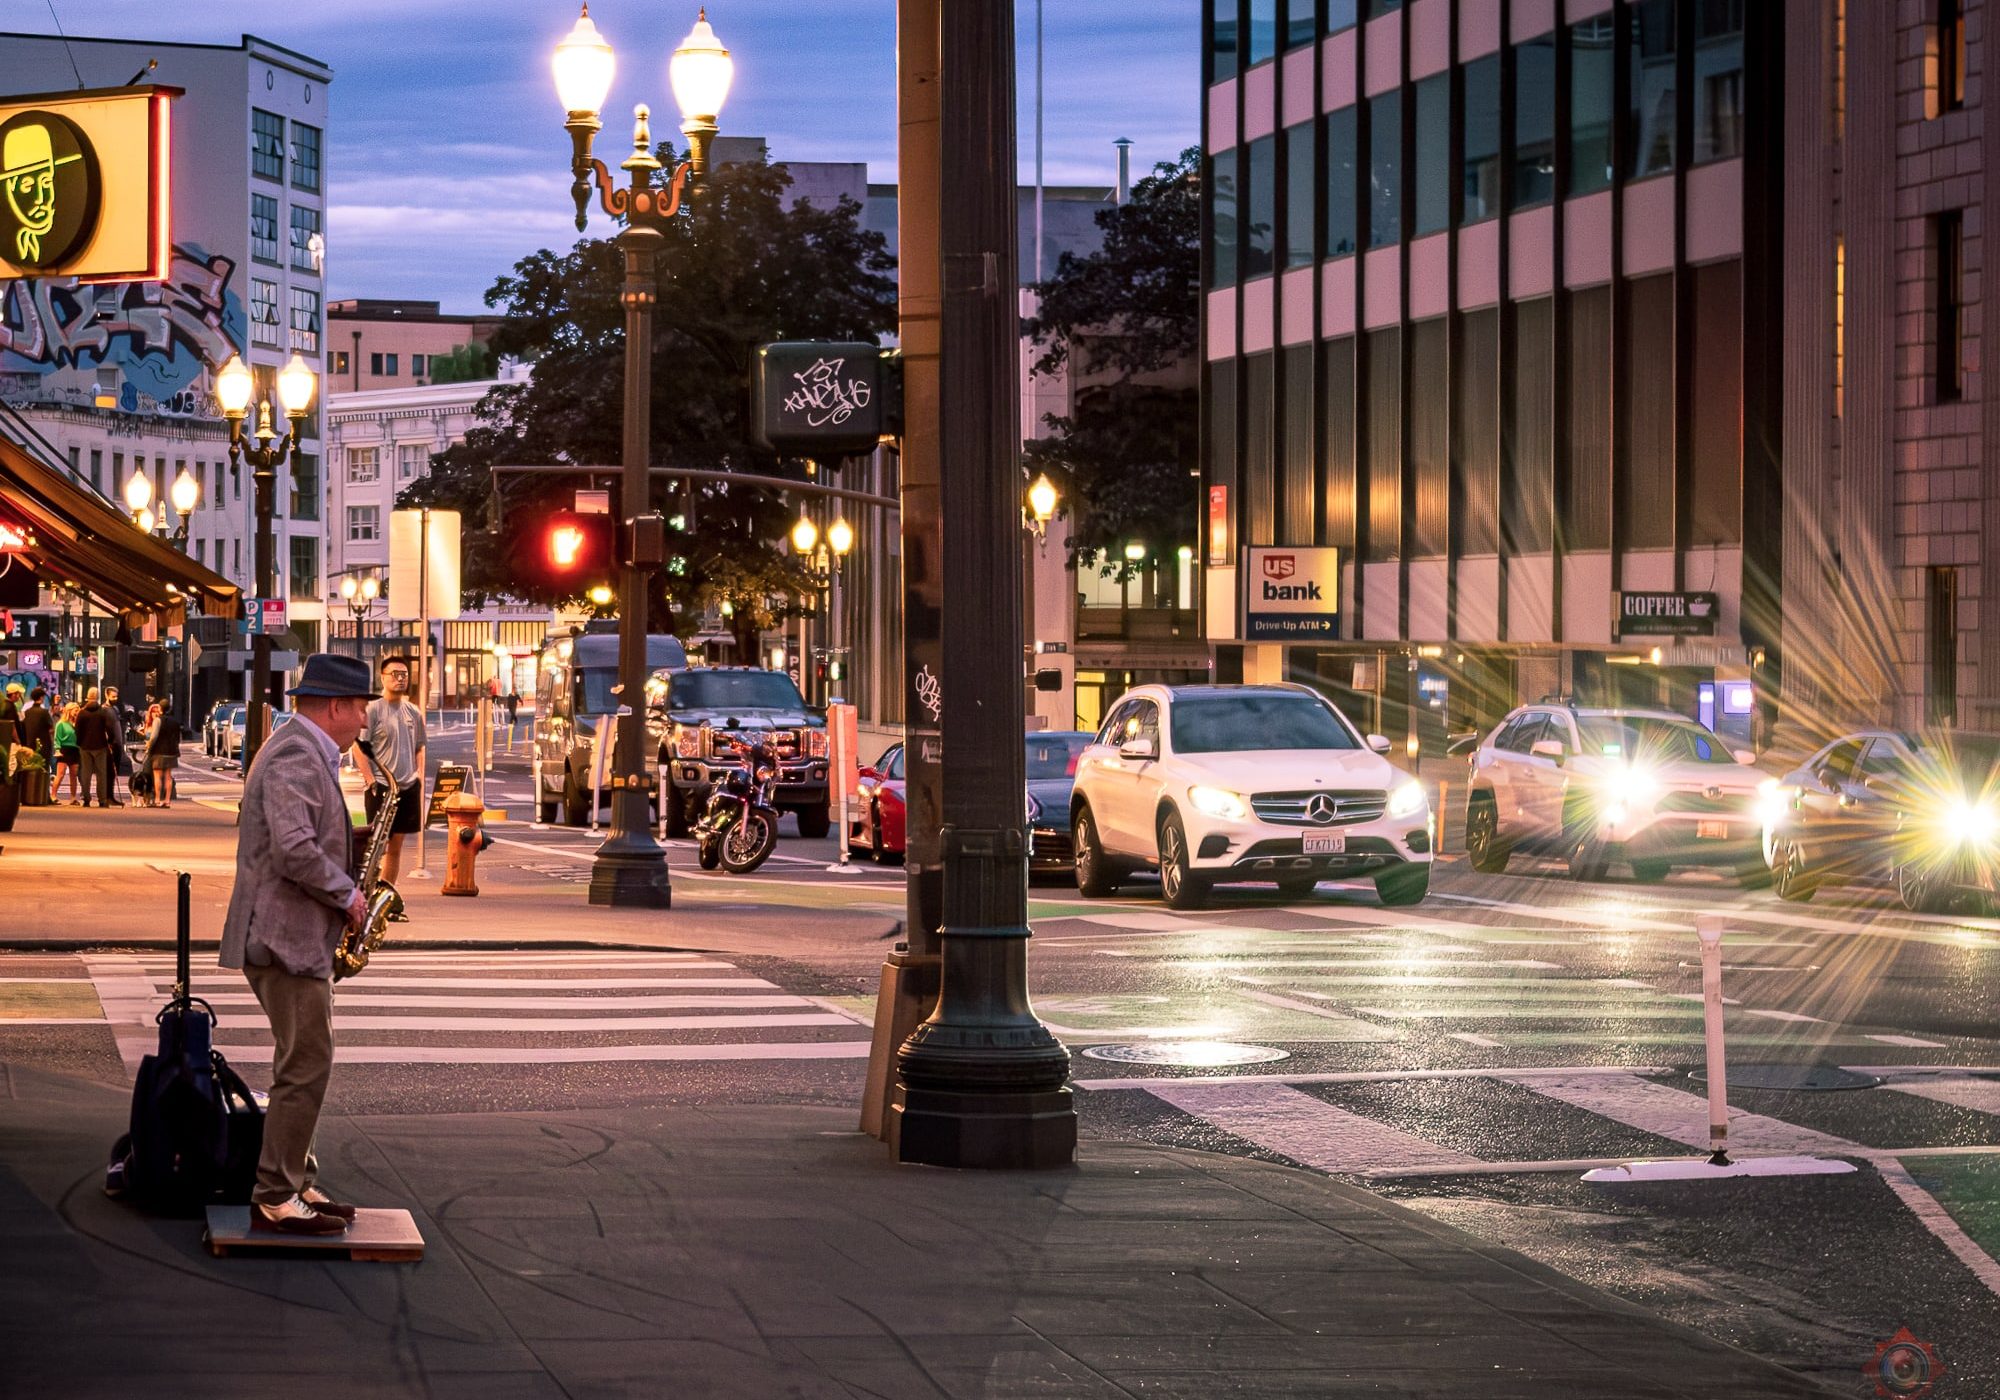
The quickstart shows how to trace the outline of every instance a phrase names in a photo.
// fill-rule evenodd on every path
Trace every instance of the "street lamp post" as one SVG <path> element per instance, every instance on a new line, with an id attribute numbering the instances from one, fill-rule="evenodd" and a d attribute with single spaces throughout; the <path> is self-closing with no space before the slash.
<path id="1" fill-rule="evenodd" d="M 294 458 L 317 387 L 317 376 L 296 351 L 277 376 L 277 391 L 290 427 L 282 437 L 273 430 L 270 398 L 260 401 L 255 447 L 244 442 L 243 426 L 256 385 L 251 369 L 235 354 L 217 375 L 216 393 L 230 428 L 229 450 L 233 461 L 251 466 L 255 488 L 255 567 L 259 603 L 276 593 L 273 522 L 276 467 Z M 250 701 L 246 716 L 243 767 L 247 773 L 267 735 L 266 704 L 270 687 L 271 638 L 260 622 L 253 636 L 253 662 Z"/>
<path id="2" fill-rule="evenodd" d="M 342 579 L 339 591 L 355 625 L 356 656 L 361 658 L 363 651 L 361 644 L 364 624 L 372 614 L 380 594 L 380 581 L 374 574 L 358 578 L 351 574 Z"/>
<path id="3" fill-rule="evenodd" d="M 831 561 L 831 592 L 827 649 L 829 656 L 827 701 L 835 700 L 834 682 L 845 684 L 847 648 L 845 644 L 843 608 L 843 565 L 854 544 L 854 531 L 841 515 L 836 517 L 825 533 Z"/>
<path id="4" fill-rule="evenodd" d="M 593 179 L 605 214 L 626 222 L 615 241 L 624 257 L 625 360 L 622 501 L 626 543 L 620 579 L 620 710 L 613 754 L 611 831 L 593 861 L 590 903 L 666 909 L 672 897 L 664 852 L 652 834 L 647 805 L 653 786 L 647 772 L 645 695 L 648 584 L 659 550 L 635 548 L 642 533 L 659 534 L 660 518 L 648 515 L 653 321 L 656 297 L 655 258 L 665 228 L 706 173 L 708 148 L 733 75 L 732 60 L 706 21 L 705 11 L 670 60 L 668 75 L 682 113 L 689 154 L 660 186 L 653 180 L 662 163 L 653 155 L 648 106 L 636 107 L 633 151 L 620 166 L 631 174 L 627 188 L 618 188 L 606 167 L 590 154 L 616 66 L 613 50 L 591 21 L 586 3 L 576 24 L 555 51 L 551 67 L 573 146 L 572 174 L 577 229 L 584 230 Z"/>

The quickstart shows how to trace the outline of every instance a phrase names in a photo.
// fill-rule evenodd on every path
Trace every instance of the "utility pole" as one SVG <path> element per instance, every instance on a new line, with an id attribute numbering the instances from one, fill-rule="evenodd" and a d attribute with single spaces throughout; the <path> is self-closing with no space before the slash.
<path id="1" fill-rule="evenodd" d="M 1066 1050 L 1029 1007 L 1026 985 L 1027 918 L 1023 699 L 1018 667 L 1021 630 L 1017 207 L 1013 0 L 899 0 L 900 229 L 906 416 L 903 481 L 910 878 L 910 963 L 896 972 L 915 981 L 935 967 L 937 1003 L 896 1051 L 896 1082 L 883 1118 L 887 1137 L 901 1161 L 961 1167 L 1053 1167 L 1073 1160 L 1076 1132 Z"/>

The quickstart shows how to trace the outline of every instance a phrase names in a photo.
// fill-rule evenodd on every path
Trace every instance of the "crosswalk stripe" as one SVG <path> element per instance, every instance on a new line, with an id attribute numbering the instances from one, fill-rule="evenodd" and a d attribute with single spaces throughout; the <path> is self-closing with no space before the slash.
<path id="1" fill-rule="evenodd" d="M 353 1033 L 403 1031 L 503 1034 L 558 1032 L 588 1034 L 650 1030 L 682 1031 L 720 1029 L 752 1029 L 801 1026 L 855 1026 L 852 1018 L 824 1012 L 723 1015 L 572 1017 L 470 1017 L 343 1014 L 336 1011 L 334 1029 Z M 213 1034 L 218 1043 L 240 1043 L 249 1038 L 269 1039 L 269 1028 L 255 1024 L 218 1026 Z"/>
<path id="2" fill-rule="evenodd" d="M 489 1064 L 690 1061 L 865 1059 L 871 1051 L 866 1039 L 840 1041 L 708 1043 L 593 1046 L 487 1047 L 417 1045 L 389 1047 L 367 1046 L 336 1047 L 336 1064 Z"/>
<path id="3" fill-rule="evenodd" d="M 1383 1028 L 1364 1020 L 1320 1006 L 1267 992 L 1246 990 L 1238 994 L 1259 1003 L 1306 1014 L 1336 1024 L 1344 1033 L 1333 1038 L 1342 1040 L 1363 1041 L 1376 1041 L 1392 1038 Z"/>
<path id="4" fill-rule="evenodd" d="M 1479 1160 L 1329 1103 L 1284 1084 L 1213 1084 L 1183 1081 L 1157 1081 L 1150 1091 L 1159 1099 L 1254 1144 L 1325 1172 L 1353 1172 L 1388 1159 L 1429 1166 L 1454 1166 Z"/>
<path id="5" fill-rule="evenodd" d="M 1928 1076 L 1921 1078 L 1891 1079 L 1883 1087 L 1897 1092 L 2000 1116 L 2000 1080 L 1952 1076 Z"/>
<path id="6" fill-rule="evenodd" d="M 1534 1077 L 1495 1075 L 1500 1079 L 1631 1127 L 1692 1147 L 1706 1147 L 1710 1141 L 1706 1097 L 1638 1076 Z M 1855 1146 L 1847 1140 L 1758 1114 L 1730 1111 L 1728 1141 L 1730 1148 L 1766 1152 L 1838 1152 Z"/>
<path id="7" fill-rule="evenodd" d="M 368 977 L 368 985 L 375 987 L 493 990 L 514 988 L 537 991 L 576 990 L 624 990 L 702 987 L 753 987 L 774 989 L 774 983 L 755 977 L 641 977 L 578 979 L 566 978 L 509 978 L 406 976 L 386 974 Z M 216 976 L 192 979 L 192 990 L 200 996 L 203 988 L 241 988 L 245 983 L 237 976 Z M 170 979 L 156 979 L 163 991 Z M 716 964 L 724 969 L 731 965 Z"/>
<path id="8" fill-rule="evenodd" d="M 678 1008 L 774 1007 L 810 1005 L 809 999 L 783 993 L 745 993 L 706 995 L 644 994 L 629 996 L 582 994 L 570 996 L 473 996 L 367 993 L 343 988 L 337 995 L 336 1014 L 344 1014 L 361 1009 L 558 1010 L 666 1010 Z M 253 992 L 206 993 L 202 998 L 215 1007 L 252 1007 L 258 1004 Z"/>

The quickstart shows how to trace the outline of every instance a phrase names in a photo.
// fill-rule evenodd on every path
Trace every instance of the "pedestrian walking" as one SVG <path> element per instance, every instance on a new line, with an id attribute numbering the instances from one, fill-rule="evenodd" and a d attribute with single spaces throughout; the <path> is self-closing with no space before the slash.
<path id="1" fill-rule="evenodd" d="M 144 758 L 148 781 L 148 797 L 145 805 L 153 807 L 170 807 L 174 796 L 175 778 L 183 735 L 181 723 L 172 711 L 172 701 L 168 699 L 153 706 L 149 721 Z"/>
<path id="2" fill-rule="evenodd" d="M 124 806 L 124 802 L 117 794 L 117 780 L 129 780 L 135 771 L 128 745 L 128 733 L 134 716 L 130 707 L 121 704 L 117 687 L 106 687 L 104 702 L 112 718 L 111 731 L 110 768 L 112 777 L 111 806 Z"/>
<path id="3" fill-rule="evenodd" d="M 76 734 L 81 757 L 82 805 L 89 806 L 94 787 L 100 808 L 113 805 L 109 791 L 114 730 L 117 726 L 113 712 L 102 703 L 98 689 L 93 687 L 87 691 L 85 702 L 76 719 Z"/>
<path id="4" fill-rule="evenodd" d="M 52 793 L 52 801 L 60 796 L 64 780 L 68 781 L 70 793 L 70 805 L 81 806 L 81 758 L 77 740 L 76 723 L 82 706 L 72 702 L 65 705 L 55 725 L 54 738 L 57 757 L 56 778 Z"/>
<path id="5" fill-rule="evenodd" d="M 224 968 L 241 969 L 271 1025 L 274 1041 L 273 1077 L 252 1204 L 252 1229 L 293 1235 L 330 1235 L 344 1232 L 356 1211 L 320 1189 L 312 1146 L 334 1059 L 332 1000 L 333 956 L 344 928 L 358 927 L 368 905 L 351 872 L 351 825 L 338 777 L 342 751 L 356 742 L 375 692 L 364 661 L 317 653 L 307 658 L 298 684 L 291 689 L 296 719 L 270 734 L 246 775 L 240 805 L 236 875 L 223 930 L 219 963 Z"/>
<path id="6" fill-rule="evenodd" d="M 30 693 L 30 706 L 21 714 L 20 723 L 21 742 L 41 754 L 45 773 L 54 773 L 54 719 L 46 705 L 47 693 L 45 688 L 38 686 Z"/>
<path id="7" fill-rule="evenodd" d="M 510 731 L 517 721 L 520 699 L 518 692 L 510 689 L 505 698 L 507 715 Z"/>
<path id="8" fill-rule="evenodd" d="M 384 694 L 370 703 L 360 737 L 373 747 L 375 758 L 371 761 L 357 745 L 354 750 L 356 767 L 371 783 L 364 800 L 367 817 L 372 821 L 383 797 L 376 785 L 393 785 L 400 793 L 380 877 L 392 886 L 397 882 L 405 836 L 420 831 L 424 814 L 422 799 L 426 754 L 427 732 L 423 712 L 407 698 L 412 675 L 409 657 L 397 655 L 383 657 L 379 663 Z"/>

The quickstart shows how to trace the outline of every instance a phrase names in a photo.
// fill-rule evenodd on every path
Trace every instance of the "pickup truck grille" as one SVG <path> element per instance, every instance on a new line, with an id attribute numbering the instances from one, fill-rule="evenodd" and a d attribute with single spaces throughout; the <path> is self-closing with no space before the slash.
<path id="1" fill-rule="evenodd" d="M 1251 800 L 1253 809 L 1260 820 L 1274 824 L 1304 826 L 1339 826 L 1374 820 L 1381 817 L 1386 809 L 1387 794 L 1379 790 L 1331 791 L 1310 790 L 1254 794 Z"/>
<path id="2" fill-rule="evenodd" d="M 763 741 L 769 743 L 781 759 L 792 759 L 801 754 L 801 734 L 797 731 L 789 729 L 770 731 L 718 729 L 710 729 L 710 758 L 728 760 L 735 758 L 732 743 L 738 741 L 748 744 Z"/>

